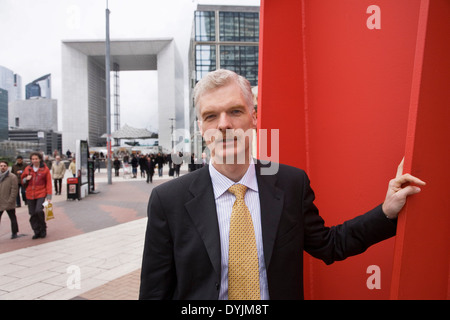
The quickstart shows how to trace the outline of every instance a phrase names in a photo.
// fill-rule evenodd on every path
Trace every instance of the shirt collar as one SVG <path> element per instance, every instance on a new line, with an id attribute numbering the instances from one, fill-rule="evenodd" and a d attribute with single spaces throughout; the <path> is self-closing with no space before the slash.
<path id="1" fill-rule="evenodd" d="M 246 172 L 240 181 L 236 182 L 236 183 L 225 176 L 215 169 L 211 162 L 209 166 L 209 171 L 213 186 L 215 198 L 216 199 L 225 193 L 232 185 L 237 184 L 241 184 L 245 185 L 249 189 L 258 192 L 258 186 L 256 176 L 255 165 L 252 157 L 249 167 Z"/>

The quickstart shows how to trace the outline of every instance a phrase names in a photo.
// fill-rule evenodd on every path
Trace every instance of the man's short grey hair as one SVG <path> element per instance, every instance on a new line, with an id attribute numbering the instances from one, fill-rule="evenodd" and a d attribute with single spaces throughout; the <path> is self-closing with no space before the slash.
<path id="1" fill-rule="evenodd" d="M 202 95 L 207 93 L 212 90 L 228 85 L 234 81 L 240 88 L 243 96 L 250 110 L 253 111 L 254 109 L 253 96 L 250 83 L 246 78 L 232 71 L 224 69 L 219 69 L 209 73 L 200 80 L 196 85 L 194 89 L 194 103 L 196 110 L 198 118 L 200 118 L 199 101 Z"/>

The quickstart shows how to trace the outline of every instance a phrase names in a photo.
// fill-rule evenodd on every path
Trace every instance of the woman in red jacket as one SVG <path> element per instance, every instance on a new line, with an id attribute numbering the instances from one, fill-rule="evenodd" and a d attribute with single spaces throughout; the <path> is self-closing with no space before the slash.
<path id="1" fill-rule="evenodd" d="M 46 238 L 46 225 L 43 204 L 46 199 L 50 202 L 52 195 L 52 181 L 50 171 L 43 161 L 42 154 L 35 152 L 30 154 L 31 165 L 27 166 L 22 174 L 21 178 L 24 186 L 26 184 L 26 195 L 29 213 L 30 215 L 30 223 L 34 233 L 33 239 L 42 238 Z"/>

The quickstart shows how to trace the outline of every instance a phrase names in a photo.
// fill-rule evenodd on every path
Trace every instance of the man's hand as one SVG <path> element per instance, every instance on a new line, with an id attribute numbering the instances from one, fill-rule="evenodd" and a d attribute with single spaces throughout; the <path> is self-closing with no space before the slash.
<path id="1" fill-rule="evenodd" d="M 409 174 L 403 174 L 403 170 L 404 158 L 403 159 L 398 167 L 396 177 L 389 182 L 387 194 L 384 202 L 382 206 L 382 210 L 389 219 L 393 219 L 397 218 L 398 214 L 405 204 L 408 196 L 421 192 L 419 186 L 423 186 L 427 183 Z M 418 186 L 412 186 L 410 183 L 414 184 Z"/>

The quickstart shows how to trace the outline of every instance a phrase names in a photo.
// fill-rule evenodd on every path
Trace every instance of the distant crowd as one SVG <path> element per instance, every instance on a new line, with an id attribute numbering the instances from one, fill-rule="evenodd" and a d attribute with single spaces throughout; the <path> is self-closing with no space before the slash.
<path id="1" fill-rule="evenodd" d="M 50 157 L 39 152 L 34 152 L 30 154 L 29 162 L 19 155 L 9 171 L 9 165 L 7 161 L 0 160 L 0 219 L 5 210 L 11 221 L 11 239 L 18 238 L 18 227 L 15 209 L 23 204 L 28 206 L 31 227 L 34 231 L 33 239 L 46 238 L 47 230 L 43 204 L 51 203 L 53 195 L 61 195 L 62 184 L 67 169 L 73 177 L 77 177 L 77 173 L 75 155 L 69 150 L 62 156 L 56 149 Z M 184 162 L 188 162 L 188 171 L 190 172 L 202 167 L 208 162 L 205 153 L 199 159 L 193 154 L 185 156 L 181 152 L 174 154 L 159 153 L 155 154 L 138 154 L 123 152 L 113 158 L 112 167 L 117 178 L 120 174 L 120 169 L 123 168 L 123 175 L 130 174 L 132 178 L 137 178 L 138 169 L 142 178 L 146 178 L 147 183 L 152 183 L 155 172 L 162 178 L 164 171 L 164 166 L 168 168 L 168 175 L 175 178 L 179 176 L 181 167 Z M 92 154 L 91 158 L 94 162 L 94 167 L 100 171 L 101 163 L 105 161 L 105 156 L 102 152 Z M 69 166 L 66 165 L 65 160 L 69 160 Z M 53 194 L 52 185 L 54 189 Z"/>
<path id="2" fill-rule="evenodd" d="M 181 166 L 184 162 L 184 156 L 182 152 L 174 154 L 159 153 L 155 154 L 131 154 L 126 153 L 121 156 L 121 161 L 118 156 L 115 156 L 112 164 L 115 172 L 115 176 L 120 176 L 120 169 L 123 168 L 123 174 L 130 174 L 132 178 L 137 178 L 138 170 L 139 169 L 141 177 L 143 178 L 147 177 L 147 183 L 152 183 L 155 172 L 156 170 L 159 177 L 163 177 L 165 165 L 168 169 L 168 175 L 175 178 L 179 176 Z M 206 163 L 206 157 L 203 157 L 201 161 L 196 158 L 194 154 L 191 154 L 189 163 L 188 164 L 188 168 L 189 172 L 193 171 L 205 165 Z M 96 162 L 96 168 L 101 169 L 95 154 L 93 156 Z M 177 159 L 173 159 L 176 155 Z"/>

